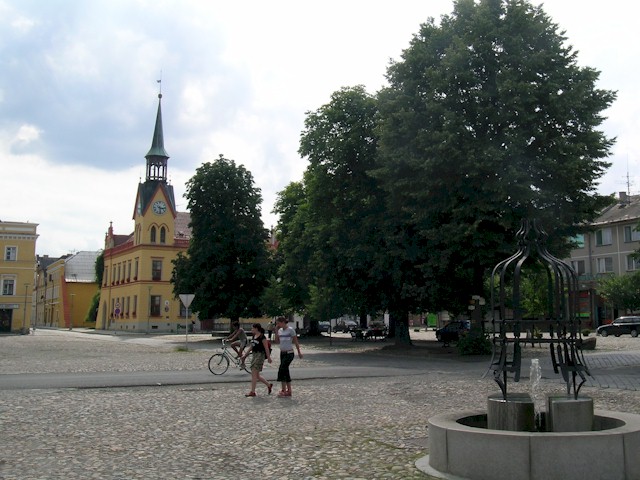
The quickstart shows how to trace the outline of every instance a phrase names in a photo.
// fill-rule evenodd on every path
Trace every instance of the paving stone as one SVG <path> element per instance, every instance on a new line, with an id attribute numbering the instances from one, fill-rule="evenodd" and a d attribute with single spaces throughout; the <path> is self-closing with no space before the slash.
<path id="1" fill-rule="evenodd" d="M 486 408 L 486 397 L 499 390 L 491 378 L 478 378 L 476 365 L 454 356 L 446 361 L 433 361 L 450 354 L 438 351 L 425 353 L 424 371 L 388 378 L 322 379 L 295 382 L 295 369 L 317 363 L 313 355 L 294 361 L 294 398 L 284 400 L 273 397 L 244 398 L 248 382 L 199 386 L 170 386 L 92 389 L 0 390 L 0 439 L 0 480 L 113 478 L 117 479 L 251 479 L 263 477 L 281 479 L 428 479 L 413 463 L 427 453 L 427 418 L 439 413 Z M 157 342 L 75 333 L 37 331 L 36 335 L 0 337 L 0 373 L 143 371 L 202 368 L 214 347 L 211 339 L 193 345 L 194 352 L 176 352 L 176 345 L 184 338 Z M 640 414 L 640 393 L 635 376 L 619 378 L 614 375 L 583 388 L 583 393 L 594 398 L 595 407 Z M 603 368 L 635 364 L 640 340 L 599 339 L 595 355 Z M 373 344 L 336 346 L 355 353 L 376 349 L 378 355 L 416 354 L 384 347 Z M 540 387 L 543 393 L 560 393 L 565 386 L 554 377 L 543 378 Z M 544 358 L 547 352 L 537 348 L 525 348 L 524 358 Z M 330 353 L 335 350 L 303 343 L 303 351 Z M 526 392 L 530 384 L 523 380 L 517 387 Z M 608 354 L 614 356 L 613 363 L 603 363 Z M 275 369 L 264 373 L 273 378 Z"/>

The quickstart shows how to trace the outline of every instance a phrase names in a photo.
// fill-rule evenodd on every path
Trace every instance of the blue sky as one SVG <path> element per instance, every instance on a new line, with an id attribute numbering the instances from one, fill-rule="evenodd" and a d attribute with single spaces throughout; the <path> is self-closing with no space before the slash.
<path id="1" fill-rule="evenodd" d="M 397 59 L 423 21 L 452 11 L 452 0 L 373 2 L 360 0 L 215 2 L 202 0 L 0 0 L 0 166 L 4 173 L 0 178 L 0 219 L 39 223 L 38 254 L 56 256 L 69 252 L 102 248 L 110 221 L 118 234 L 131 233 L 136 186 L 144 175 L 145 157 L 150 145 L 157 104 L 158 78 L 162 77 L 165 147 L 170 156 L 169 173 L 180 209 L 185 211 L 184 184 L 201 164 L 222 154 L 249 168 L 264 197 L 263 216 L 267 228 L 277 220 L 271 212 L 276 193 L 292 181 L 299 181 L 307 163 L 296 154 L 306 112 L 325 104 L 334 90 L 363 83 L 372 94 L 385 84 L 384 75 L 390 58 Z M 605 133 L 619 138 L 610 158 L 614 165 L 600 183 L 602 193 L 625 191 L 628 167 L 632 193 L 640 193 L 640 150 L 636 137 L 640 121 L 640 101 L 635 85 L 640 72 L 640 38 L 635 20 L 638 8 L 633 1 L 548 0 L 543 9 L 567 32 L 568 42 L 579 51 L 578 63 L 602 71 L 600 87 L 618 90 L 618 101 L 606 112 Z"/>

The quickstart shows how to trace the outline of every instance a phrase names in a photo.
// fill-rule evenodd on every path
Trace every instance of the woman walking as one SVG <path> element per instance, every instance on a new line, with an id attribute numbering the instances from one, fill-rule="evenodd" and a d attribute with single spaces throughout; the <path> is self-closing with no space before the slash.
<path id="1" fill-rule="evenodd" d="M 289 369 L 290 365 L 294 358 L 293 346 L 295 345 L 299 357 L 302 358 L 299 341 L 295 330 L 288 325 L 288 320 L 284 317 L 278 317 L 276 321 L 276 331 L 275 342 L 280 344 L 280 366 L 278 372 L 277 381 L 281 382 L 282 388 L 277 397 L 291 397 L 291 379 Z"/>
<path id="2" fill-rule="evenodd" d="M 270 364 L 272 361 L 267 340 L 264 334 L 266 330 L 258 323 L 254 323 L 252 327 L 253 340 L 251 342 L 251 347 L 241 358 L 243 363 L 250 350 L 253 353 L 250 367 L 251 373 L 251 391 L 244 396 L 249 397 L 256 397 L 255 389 L 258 381 L 266 385 L 270 395 L 272 391 L 273 385 L 265 380 L 260 374 L 263 368 L 265 358 Z"/>

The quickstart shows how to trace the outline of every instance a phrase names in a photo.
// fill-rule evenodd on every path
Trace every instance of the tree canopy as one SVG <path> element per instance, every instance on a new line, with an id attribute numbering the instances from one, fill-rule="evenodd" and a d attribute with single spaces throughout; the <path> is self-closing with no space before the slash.
<path id="1" fill-rule="evenodd" d="M 630 311 L 635 311 L 640 309 L 640 273 L 637 272 L 632 274 L 619 276 L 610 275 L 600 280 L 598 287 L 598 293 L 608 302 L 614 307 Z"/>
<path id="2" fill-rule="evenodd" d="M 223 316 L 236 320 L 240 317 L 250 317 L 262 314 L 260 300 L 270 273 L 267 247 L 268 233 L 264 228 L 260 214 L 261 194 L 248 170 L 221 155 L 215 162 L 203 164 L 188 182 L 186 196 L 191 214 L 191 225 L 192 236 L 186 256 L 181 254 L 174 262 L 173 282 L 175 295 L 182 293 L 195 293 L 195 299 L 190 307 L 204 318 Z"/>
<path id="3" fill-rule="evenodd" d="M 614 92 L 597 88 L 598 71 L 577 65 L 577 55 L 559 29 L 541 9 L 523 0 L 457 0 L 452 14 L 424 23 L 398 61 L 391 64 L 387 72 L 389 86 L 370 96 L 360 87 L 344 88 L 332 95 L 330 103 L 307 115 L 298 152 L 310 161 L 302 181 L 283 190 L 276 212 L 281 214 L 278 230 L 283 256 L 280 278 L 291 288 L 293 303 L 304 309 L 316 301 L 353 313 L 386 309 L 398 325 L 407 326 L 407 312 L 447 310 L 456 314 L 465 311 L 472 294 L 486 296 L 483 283 L 493 266 L 516 250 L 515 234 L 523 218 L 537 219 L 549 234 L 551 252 L 560 258 L 570 251 L 570 239 L 611 200 L 596 193 L 597 182 L 610 164 L 605 160 L 614 141 L 601 132 L 602 114 L 616 98 Z M 310 311 L 330 312 L 320 304 Z"/>
<path id="4" fill-rule="evenodd" d="M 514 250 L 514 235 L 523 217 L 537 218 L 555 241 L 554 255 L 568 254 L 569 244 L 564 239 L 573 236 L 579 224 L 592 220 L 609 199 L 596 193 L 597 181 L 609 165 L 605 160 L 613 141 L 596 128 L 603 122 L 602 112 L 614 101 L 615 93 L 597 88 L 598 71 L 577 65 L 576 55 L 563 35 L 542 9 L 522 0 L 458 0 L 451 15 L 443 16 L 438 26 L 432 19 L 423 25 L 399 60 L 388 68 L 389 87 L 378 93 L 381 123 L 380 148 L 375 174 L 394 202 L 389 207 L 404 214 L 406 223 L 413 226 L 422 243 L 421 268 L 426 278 L 442 279 L 424 300 L 431 307 L 448 309 L 466 304 L 471 294 L 481 293 L 485 271 Z"/>

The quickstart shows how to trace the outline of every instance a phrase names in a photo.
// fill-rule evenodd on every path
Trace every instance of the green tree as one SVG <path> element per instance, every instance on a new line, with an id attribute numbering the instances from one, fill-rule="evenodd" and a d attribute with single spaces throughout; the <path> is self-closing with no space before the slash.
<path id="1" fill-rule="evenodd" d="M 179 255 L 174 262 L 172 281 L 175 295 L 182 293 L 196 293 L 191 308 L 205 319 L 223 315 L 233 320 L 262 314 L 260 301 L 269 276 L 269 258 L 267 248 L 268 233 L 263 225 L 260 214 L 261 195 L 249 171 L 220 155 L 216 162 L 203 164 L 188 182 L 186 195 L 191 216 L 192 237 L 186 255 Z"/>
<path id="2" fill-rule="evenodd" d="M 310 162 L 304 176 L 306 203 L 306 239 L 312 246 L 311 264 L 314 287 L 318 290 L 314 295 L 314 299 L 331 299 L 332 309 L 339 309 L 343 313 L 359 314 L 362 322 L 367 314 L 380 309 L 379 284 L 372 275 L 376 253 L 384 246 L 385 240 L 379 223 L 384 211 L 384 193 L 377 185 L 377 181 L 367 173 L 374 164 L 377 147 L 376 118 L 377 112 L 376 100 L 361 86 L 342 89 L 333 93 L 330 102 L 313 112 L 308 112 L 301 138 L 299 153 Z M 318 306 L 317 312 L 327 308 Z"/>
<path id="3" fill-rule="evenodd" d="M 598 71 L 577 66 L 576 52 L 566 45 L 564 35 L 542 10 L 523 0 L 458 0 L 451 15 L 443 16 L 439 25 L 432 19 L 423 24 L 398 62 L 388 68 L 389 87 L 379 92 L 380 128 L 380 153 L 375 175 L 390 194 L 390 210 L 406 225 L 405 233 L 419 237 L 411 241 L 420 248 L 415 260 L 424 278 L 438 280 L 430 285 L 417 283 L 413 286 L 429 310 L 444 309 L 462 311 L 472 294 L 481 294 L 486 271 L 512 252 L 521 217 L 538 218 L 556 244 L 549 249 L 560 258 L 569 250 L 567 239 L 576 234 L 576 225 L 590 221 L 610 200 L 596 193 L 597 181 L 609 166 L 605 160 L 613 142 L 597 129 L 603 120 L 602 112 L 612 104 L 616 93 L 596 88 Z"/>
<path id="4" fill-rule="evenodd" d="M 95 278 L 99 289 L 101 289 L 104 272 L 104 251 L 101 251 L 97 258 L 94 266 Z"/>
<path id="5" fill-rule="evenodd" d="M 276 229 L 276 234 L 278 242 L 277 272 L 269 287 L 269 293 L 276 304 L 276 298 L 280 298 L 280 304 L 283 309 L 279 314 L 304 313 L 310 297 L 309 287 L 312 281 L 311 276 L 310 259 L 313 254 L 314 245 L 307 238 L 307 227 L 309 223 L 307 216 L 308 208 L 306 202 L 306 195 L 304 186 L 302 182 L 292 182 L 283 191 L 279 192 L 272 212 L 279 214 L 279 220 Z"/>
<path id="6" fill-rule="evenodd" d="M 632 274 L 617 276 L 613 275 L 607 276 L 600 280 L 598 284 L 598 293 L 608 302 L 616 308 L 632 311 L 640 310 L 640 271 Z"/>
<path id="7" fill-rule="evenodd" d="M 96 322 L 99 304 L 100 298 L 100 290 L 99 288 L 92 298 L 90 305 L 87 312 L 85 316 L 84 322 L 89 323 L 94 323 Z"/>

